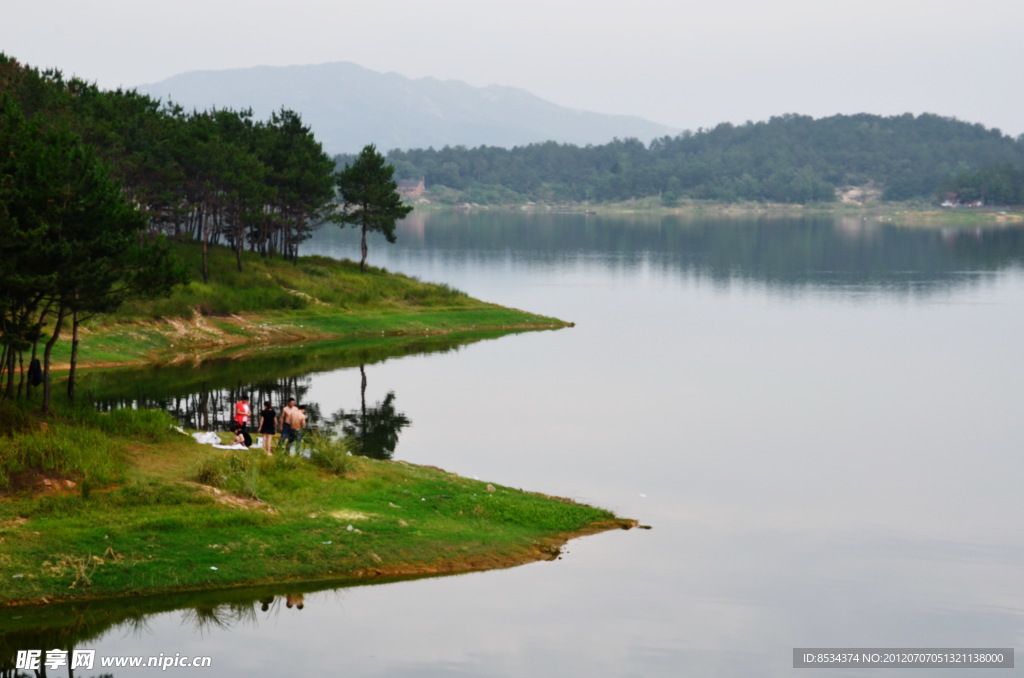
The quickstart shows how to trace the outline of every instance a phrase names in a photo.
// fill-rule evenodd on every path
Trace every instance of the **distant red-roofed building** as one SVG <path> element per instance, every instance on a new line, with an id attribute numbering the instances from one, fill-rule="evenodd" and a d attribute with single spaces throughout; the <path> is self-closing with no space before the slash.
<path id="1" fill-rule="evenodd" d="M 425 189 L 425 177 L 422 177 L 418 180 L 401 180 L 397 181 L 397 192 L 404 197 L 410 197 L 412 198 L 421 196 Z"/>

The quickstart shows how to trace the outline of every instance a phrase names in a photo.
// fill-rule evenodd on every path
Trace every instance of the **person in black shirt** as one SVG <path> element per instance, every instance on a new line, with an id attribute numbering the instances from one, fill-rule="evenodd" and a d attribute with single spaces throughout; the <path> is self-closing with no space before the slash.
<path id="1" fill-rule="evenodd" d="M 275 426 L 276 412 L 273 410 L 270 402 L 265 402 L 263 410 L 260 413 L 260 421 L 259 432 L 262 437 L 262 445 L 263 449 L 268 456 L 272 456 L 272 436 L 276 433 Z"/>

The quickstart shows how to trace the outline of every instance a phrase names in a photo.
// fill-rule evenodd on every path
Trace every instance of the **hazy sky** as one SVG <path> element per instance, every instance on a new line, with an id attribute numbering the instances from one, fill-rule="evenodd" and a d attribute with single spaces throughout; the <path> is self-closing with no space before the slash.
<path id="1" fill-rule="evenodd" d="M 390 0 L 386 2 L 311 0 L 11 0 L 0 13 L 0 50 L 35 67 L 53 67 L 108 88 L 148 84 L 185 71 L 350 61 L 377 71 L 393 71 L 406 76 L 461 80 L 477 86 L 496 84 L 522 88 L 556 104 L 590 111 L 637 115 L 686 130 L 795 112 L 819 117 L 839 113 L 935 113 L 996 128 L 1015 136 L 1024 134 L 1024 0 L 859 0 L 571 0 Z"/>

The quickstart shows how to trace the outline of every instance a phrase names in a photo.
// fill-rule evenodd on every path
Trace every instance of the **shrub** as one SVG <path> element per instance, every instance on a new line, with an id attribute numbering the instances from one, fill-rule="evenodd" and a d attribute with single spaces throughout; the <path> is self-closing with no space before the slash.
<path id="1" fill-rule="evenodd" d="M 75 475 L 90 479 L 95 482 L 105 482 L 114 478 L 122 467 L 116 445 L 112 443 L 104 432 L 88 427 L 74 428 L 56 424 L 43 431 L 21 434 L 5 442 L 6 452 L 0 459 L 0 480 L 5 487 L 8 483 L 10 474 L 25 471 L 32 471 L 67 476 Z"/>
<path id="2" fill-rule="evenodd" d="M 349 450 L 349 443 L 344 439 L 321 431 L 309 431 L 302 440 L 303 447 L 308 450 L 310 462 L 322 469 L 339 476 L 344 476 L 351 468 L 353 462 Z"/>
<path id="3" fill-rule="evenodd" d="M 257 499 L 260 482 L 261 470 L 260 457 L 242 450 L 228 454 L 214 453 L 203 458 L 199 461 L 191 476 L 196 482 L 228 491 L 243 497 Z"/>
<path id="4" fill-rule="evenodd" d="M 0 435 L 13 435 L 30 429 L 33 421 L 32 416 L 25 408 L 14 402 L 6 401 L 0 403 Z"/>
<path id="5" fill-rule="evenodd" d="M 154 442 L 166 440 L 173 435 L 175 420 L 170 414 L 161 410 L 145 409 L 119 408 L 97 418 L 97 424 L 100 429 L 108 433 L 129 435 L 134 437 L 138 437 Z"/>

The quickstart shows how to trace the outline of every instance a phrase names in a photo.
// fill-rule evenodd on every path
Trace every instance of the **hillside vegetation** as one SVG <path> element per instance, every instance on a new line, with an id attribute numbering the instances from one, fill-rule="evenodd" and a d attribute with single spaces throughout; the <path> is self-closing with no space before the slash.
<path id="1" fill-rule="evenodd" d="M 362 274 L 358 263 L 315 256 L 301 257 L 295 262 L 243 252 L 244 272 L 237 272 L 236 253 L 224 246 L 211 247 L 208 252 L 209 282 L 202 282 L 195 273 L 202 263 L 196 243 L 172 243 L 173 251 L 193 274 L 190 283 L 176 286 L 166 298 L 132 300 L 117 311 L 94 319 L 83 332 L 80 362 L 84 366 L 177 361 L 244 347 L 264 349 L 297 341 L 322 341 L 342 337 L 352 340 L 363 337 L 456 334 L 566 327 L 563 321 L 481 301 L 447 285 L 426 282 L 371 266 Z M 68 358 L 69 345 L 59 342 L 54 354 L 58 364 Z"/>
<path id="2" fill-rule="evenodd" d="M 837 199 L 837 192 L 850 187 L 869 186 L 885 200 L 961 198 L 1003 204 L 1024 203 L 1024 138 L 1014 139 L 995 129 L 930 114 L 885 117 L 860 113 L 819 119 L 798 115 L 786 115 L 740 126 L 724 123 L 710 129 L 657 139 L 646 145 L 635 139 L 618 140 L 603 145 L 583 147 L 552 142 L 507 149 L 491 147 L 394 150 L 387 155 L 400 177 L 423 178 L 435 201 L 497 203 L 529 200 L 541 202 L 613 202 L 656 196 L 667 207 L 686 199 L 791 203 L 830 202 Z"/>

